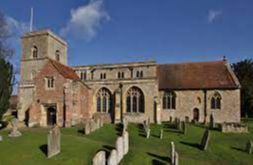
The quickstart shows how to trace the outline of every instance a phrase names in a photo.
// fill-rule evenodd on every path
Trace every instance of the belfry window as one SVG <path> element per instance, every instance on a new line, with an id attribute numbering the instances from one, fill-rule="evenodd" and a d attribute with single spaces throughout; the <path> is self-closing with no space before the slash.
<path id="1" fill-rule="evenodd" d="M 118 79 L 124 79 L 124 72 L 118 72 Z"/>
<path id="2" fill-rule="evenodd" d="M 33 46 L 32 51 L 32 58 L 34 59 L 38 58 L 38 48 L 35 46 Z"/>
<path id="3" fill-rule="evenodd" d="M 106 73 L 100 73 L 100 78 L 101 80 L 106 79 Z"/>
<path id="4" fill-rule="evenodd" d="M 173 92 L 165 92 L 163 96 L 163 109 L 176 109 L 176 94 Z"/>
<path id="5" fill-rule="evenodd" d="M 221 109 L 221 96 L 217 91 L 211 99 L 211 109 Z"/>
<path id="6" fill-rule="evenodd" d="M 127 112 L 132 113 L 144 113 L 145 110 L 144 109 L 145 102 L 144 99 L 144 95 L 142 91 L 138 88 L 137 87 L 133 87 L 129 89 L 127 93 L 126 102 Z"/>
<path id="7" fill-rule="evenodd" d="M 55 56 L 56 61 L 60 62 L 60 52 L 61 51 L 57 50 L 56 49 Z"/>

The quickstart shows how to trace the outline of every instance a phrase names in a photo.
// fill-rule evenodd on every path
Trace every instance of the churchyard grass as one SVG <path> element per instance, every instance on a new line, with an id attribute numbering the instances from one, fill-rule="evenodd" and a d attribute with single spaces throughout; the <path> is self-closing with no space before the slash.
<path id="1" fill-rule="evenodd" d="M 179 164 L 203 164 L 207 165 L 216 164 L 228 165 L 239 164 L 253 164 L 253 155 L 247 154 L 244 150 L 248 141 L 253 139 L 253 120 L 248 122 L 250 133 L 246 134 L 223 134 L 217 130 L 210 131 L 210 139 L 207 151 L 203 151 L 198 148 L 205 129 L 200 126 L 190 125 L 187 124 L 187 131 L 186 135 L 171 128 L 167 124 L 161 125 L 150 125 L 151 133 L 149 139 L 146 139 L 145 134 L 141 128 L 141 127 L 135 124 L 129 124 L 128 130 L 130 138 L 130 147 L 128 153 L 121 162 L 121 164 L 139 165 L 160 164 L 168 164 L 170 161 L 170 142 L 174 141 L 176 150 L 179 155 Z M 8 131 L 4 130 L 0 130 L 0 134 L 3 135 L 3 140 L 0 144 L 0 165 L 11 164 L 11 165 L 48 164 L 70 165 L 74 164 L 79 165 L 87 165 L 91 164 L 92 158 L 98 150 L 103 149 L 109 151 L 115 147 L 118 131 L 115 126 L 111 124 L 108 124 L 88 135 L 83 135 L 77 131 L 80 129 L 78 127 L 61 129 L 61 153 L 49 159 L 47 157 L 45 153 L 46 149 L 48 129 L 39 128 L 21 129 L 22 135 L 21 137 L 13 138 L 8 138 Z M 163 139 L 160 139 L 160 131 L 163 127 Z"/>

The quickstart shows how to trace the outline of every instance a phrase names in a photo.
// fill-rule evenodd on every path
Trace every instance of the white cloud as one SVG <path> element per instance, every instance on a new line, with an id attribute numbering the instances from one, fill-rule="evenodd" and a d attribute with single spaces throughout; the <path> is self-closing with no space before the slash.
<path id="1" fill-rule="evenodd" d="M 68 35 L 72 35 L 80 39 L 84 39 L 88 41 L 89 40 L 96 36 L 98 28 L 99 28 L 104 21 L 109 21 L 110 17 L 104 7 L 104 1 L 102 0 L 90 0 L 88 4 L 83 6 L 81 6 L 76 9 L 72 9 L 71 12 L 71 18 L 65 27 L 61 29 L 60 34 L 64 36 Z"/>
<path id="2" fill-rule="evenodd" d="M 17 37 L 19 38 L 24 33 L 29 31 L 29 23 L 18 21 L 14 18 L 9 16 L 5 16 L 6 21 L 7 23 L 8 29 L 9 29 L 12 36 L 13 37 Z"/>
<path id="3" fill-rule="evenodd" d="M 208 17 L 208 22 L 211 23 L 212 23 L 218 18 L 222 15 L 222 11 L 218 10 L 209 10 Z"/>

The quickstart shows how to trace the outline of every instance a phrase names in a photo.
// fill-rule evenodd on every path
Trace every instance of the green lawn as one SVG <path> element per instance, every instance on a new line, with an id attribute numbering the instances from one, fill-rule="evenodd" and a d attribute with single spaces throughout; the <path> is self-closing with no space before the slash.
<path id="1" fill-rule="evenodd" d="M 249 124 L 251 133 L 247 134 L 223 134 L 217 131 L 211 131 L 211 137 L 208 149 L 206 152 L 199 150 L 197 146 L 201 139 L 204 129 L 198 126 L 191 125 L 187 125 L 187 131 L 186 135 L 181 134 L 170 128 L 169 128 L 167 124 L 161 125 L 151 125 L 151 135 L 150 139 L 146 139 L 137 124 L 129 124 L 130 142 L 130 150 L 121 163 L 122 164 L 144 165 L 149 164 L 169 164 L 170 143 L 171 141 L 175 142 L 176 149 L 179 154 L 179 164 L 220 164 L 224 165 L 239 164 L 253 164 L 253 154 L 250 155 L 242 151 L 245 147 L 246 142 L 251 139 L 253 141 L 253 120 L 247 124 Z M 4 141 L 0 142 L 0 165 L 14 165 L 45 164 L 62 165 L 66 164 L 85 165 L 91 164 L 92 158 L 98 150 L 103 149 L 107 150 L 108 152 L 114 147 L 118 132 L 115 125 L 109 124 L 87 136 L 85 136 L 78 132 L 78 128 L 66 128 L 62 129 L 62 140 L 61 147 L 62 149 L 60 154 L 48 160 L 44 153 L 47 137 L 48 129 L 36 128 L 22 130 L 23 136 L 12 139 L 7 137 L 8 131 L 0 131 L 0 134 L 3 135 Z M 164 139 L 159 139 L 160 127 L 164 127 Z"/>

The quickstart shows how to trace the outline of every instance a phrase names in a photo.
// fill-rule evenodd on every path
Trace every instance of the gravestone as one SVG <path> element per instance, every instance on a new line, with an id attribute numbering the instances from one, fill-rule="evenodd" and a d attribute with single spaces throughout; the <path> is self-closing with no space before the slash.
<path id="1" fill-rule="evenodd" d="M 18 121 L 19 123 L 18 119 L 14 118 L 15 119 L 12 119 L 11 123 L 12 129 L 8 136 L 11 137 L 18 137 L 22 135 L 20 131 L 18 131 Z"/>
<path id="2" fill-rule="evenodd" d="M 84 130 L 85 135 L 91 134 L 89 133 L 91 132 L 90 123 L 88 122 L 86 122 Z"/>
<path id="3" fill-rule="evenodd" d="M 107 165 L 117 165 L 118 164 L 117 153 L 117 152 L 114 148 L 111 152 L 109 157 L 107 161 Z"/>
<path id="4" fill-rule="evenodd" d="M 3 141 L 3 139 L 1 135 L 0 136 L 0 141 Z"/>
<path id="5" fill-rule="evenodd" d="M 171 115 L 169 118 L 169 122 L 172 123 L 173 121 L 173 119 Z"/>
<path id="6" fill-rule="evenodd" d="M 91 133 L 92 132 L 93 132 L 97 129 L 97 125 L 95 121 L 92 119 L 90 122 Z"/>
<path id="7" fill-rule="evenodd" d="M 170 154 L 171 160 L 171 164 L 173 165 L 175 162 L 175 147 L 174 142 L 171 142 L 171 156 Z"/>
<path id="8" fill-rule="evenodd" d="M 61 149 L 60 142 L 61 138 L 59 137 L 61 136 L 60 129 L 58 126 L 54 126 L 49 132 L 48 136 L 48 140 L 47 149 L 48 158 L 50 158 L 55 155 L 59 154 Z"/>
<path id="9" fill-rule="evenodd" d="M 93 163 L 93 165 L 106 165 L 106 152 L 104 151 L 99 151 L 94 157 L 92 161 Z"/>
<path id="10" fill-rule="evenodd" d="M 146 134 L 146 135 L 147 140 L 150 136 L 150 131 L 151 131 L 148 127 Z"/>
<path id="11" fill-rule="evenodd" d="M 96 129 L 99 129 L 100 127 L 100 119 L 99 118 L 95 120 L 96 125 Z"/>
<path id="12" fill-rule="evenodd" d="M 186 133 L 186 123 L 184 122 L 182 122 L 182 131 L 185 136 Z"/>
<path id="13" fill-rule="evenodd" d="M 215 124 L 213 114 L 211 114 L 210 117 L 209 127 L 212 129 L 216 128 L 215 127 Z"/>
<path id="14" fill-rule="evenodd" d="M 253 145 L 252 141 L 248 141 L 246 145 L 246 151 L 248 154 L 252 154 L 252 151 Z"/>
<path id="15" fill-rule="evenodd" d="M 206 150 L 207 150 L 208 145 L 210 137 L 210 133 L 208 129 L 206 129 L 203 135 L 201 142 L 201 149 L 205 151 Z"/>
<path id="16" fill-rule="evenodd" d="M 128 153 L 129 149 L 129 134 L 126 130 L 123 134 L 123 146 L 124 144 L 123 148 L 124 146 L 124 150 L 123 154 L 126 155 Z"/>
<path id="17" fill-rule="evenodd" d="M 116 143 L 117 157 L 118 164 L 120 162 L 123 157 L 124 151 L 123 137 L 118 137 Z"/>
<path id="18" fill-rule="evenodd" d="M 179 156 L 177 152 L 175 150 L 174 159 L 174 164 L 171 165 L 178 165 L 179 163 Z"/>
<path id="19" fill-rule="evenodd" d="M 163 139 L 163 129 L 161 129 L 160 132 L 160 139 Z"/>
<path id="20" fill-rule="evenodd" d="M 177 128 L 179 131 L 183 131 L 182 127 L 182 123 L 179 119 Z"/>

